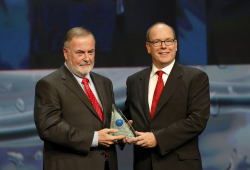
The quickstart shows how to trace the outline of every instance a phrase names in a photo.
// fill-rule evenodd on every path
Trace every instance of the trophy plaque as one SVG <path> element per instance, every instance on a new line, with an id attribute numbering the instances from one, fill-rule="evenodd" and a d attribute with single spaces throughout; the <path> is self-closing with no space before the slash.
<path id="1" fill-rule="evenodd" d="M 111 120 L 110 129 L 118 129 L 118 132 L 116 133 L 110 133 L 111 135 L 116 136 L 122 135 L 126 135 L 126 139 L 127 138 L 130 140 L 136 137 L 137 136 L 132 126 L 128 121 L 127 119 L 119 109 L 119 108 L 116 107 L 115 104 L 112 104 L 112 111 Z"/>

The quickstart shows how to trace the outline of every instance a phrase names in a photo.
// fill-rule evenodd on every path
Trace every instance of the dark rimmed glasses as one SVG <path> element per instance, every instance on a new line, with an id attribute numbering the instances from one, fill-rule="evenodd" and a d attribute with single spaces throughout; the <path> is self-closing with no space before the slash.
<path id="1" fill-rule="evenodd" d="M 154 41 L 150 41 L 148 42 L 153 44 L 153 46 L 157 47 L 162 45 L 162 42 L 165 42 L 165 45 L 168 46 L 173 44 L 175 40 L 176 39 L 169 39 L 162 41 L 158 40 Z"/>

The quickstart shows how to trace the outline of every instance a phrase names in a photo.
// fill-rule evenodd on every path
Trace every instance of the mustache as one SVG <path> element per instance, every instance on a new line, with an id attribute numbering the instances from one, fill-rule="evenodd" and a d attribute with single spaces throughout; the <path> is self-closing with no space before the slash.
<path id="1" fill-rule="evenodd" d="M 89 62 L 84 62 L 79 64 L 79 66 L 90 65 L 91 65 L 91 64 L 90 60 Z"/>

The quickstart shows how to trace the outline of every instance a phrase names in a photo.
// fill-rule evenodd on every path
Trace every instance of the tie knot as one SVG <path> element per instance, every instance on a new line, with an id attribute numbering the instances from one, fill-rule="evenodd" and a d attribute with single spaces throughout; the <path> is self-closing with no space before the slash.
<path id="1" fill-rule="evenodd" d="M 161 76 L 162 78 L 162 73 L 163 75 L 164 71 L 160 70 L 156 72 L 160 78 Z"/>
<path id="2" fill-rule="evenodd" d="M 84 85 L 89 83 L 87 82 L 90 81 L 86 78 L 83 78 L 82 82 Z"/>

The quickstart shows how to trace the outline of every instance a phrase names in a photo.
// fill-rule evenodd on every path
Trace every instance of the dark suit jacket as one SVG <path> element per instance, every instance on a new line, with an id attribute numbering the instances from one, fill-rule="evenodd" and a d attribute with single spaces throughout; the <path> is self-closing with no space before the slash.
<path id="1" fill-rule="evenodd" d="M 127 98 L 124 113 L 128 119 L 133 119 L 133 126 L 136 131 L 143 132 L 153 132 L 159 145 L 154 148 L 148 149 L 136 146 L 134 146 L 134 170 L 150 170 L 152 166 L 154 170 L 160 170 L 164 169 L 175 170 L 202 170 L 201 158 L 198 146 L 198 137 L 205 128 L 210 112 L 209 81 L 205 72 L 194 68 L 183 66 L 175 62 L 171 72 L 165 85 L 156 108 L 153 118 L 151 121 L 148 100 L 148 87 L 150 74 L 152 67 L 143 70 L 127 78 Z"/>
<path id="2" fill-rule="evenodd" d="M 104 121 L 102 122 L 88 98 L 70 71 L 63 65 L 61 68 L 49 75 L 39 80 L 36 86 L 34 112 L 35 122 L 39 136 L 44 142 L 44 170 L 67 170 L 71 169 L 98 170 L 103 170 L 105 161 L 105 149 L 102 147 L 91 148 L 94 132 L 105 128 L 109 128 L 110 124 L 112 104 L 114 100 L 112 82 L 107 78 L 92 72 L 90 74 L 102 104 L 103 108 Z M 117 158 L 115 146 L 111 145 L 106 151 L 107 152 L 110 170 L 117 170 Z"/>

